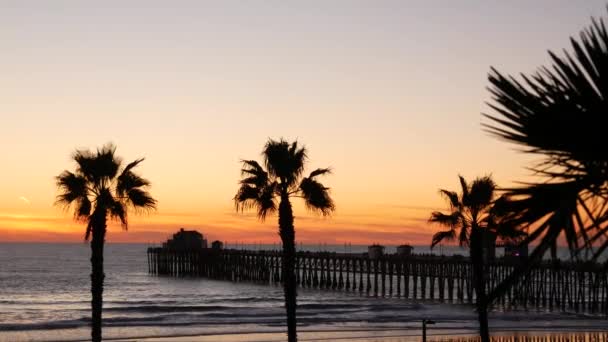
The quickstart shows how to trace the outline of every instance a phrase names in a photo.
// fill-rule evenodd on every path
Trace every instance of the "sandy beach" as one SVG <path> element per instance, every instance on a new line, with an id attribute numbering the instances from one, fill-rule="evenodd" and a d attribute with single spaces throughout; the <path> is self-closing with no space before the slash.
<path id="1" fill-rule="evenodd" d="M 419 332 L 400 330 L 387 330 L 383 331 L 308 331 L 299 333 L 299 341 L 317 341 L 321 342 L 340 341 L 373 342 L 419 342 L 422 338 Z M 492 340 L 498 342 L 523 342 L 532 341 L 537 342 L 570 341 L 594 341 L 601 342 L 608 341 L 608 332 L 602 331 L 589 332 L 573 331 L 554 332 L 550 331 L 505 331 L 492 334 Z M 285 341 L 285 333 L 252 333 L 240 334 L 200 335 L 142 338 L 114 340 L 118 342 L 133 342 L 137 341 L 154 342 L 272 342 Z M 435 333 L 427 336 L 427 341 L 442 342 L 469 342 L 478 341 L 478 337 L 473 333 Z"/>

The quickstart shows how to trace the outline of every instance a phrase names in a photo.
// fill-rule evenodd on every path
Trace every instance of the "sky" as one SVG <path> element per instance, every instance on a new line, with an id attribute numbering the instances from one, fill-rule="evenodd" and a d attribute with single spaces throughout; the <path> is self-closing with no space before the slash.
<path id="1" fill-rule="evenodd" d="M 158 243 L 181 227 L 202 231 L 209 239 L 243 243 L 278 242 L 276 216 L 260 223 L 252 212 L 236 213 L 232 199 L 238 187 L 241 159 L 260 159 L 261 150 L 268 138 L 297 140 L 309 150 L 309 169 L 330 166 L 334 173 L 322 180 L 330 188 L 338 210 L 326 219 L 294 202 L 296 239 L 304 243 L 343 243 L 428 244 L 437 227 L 427 222 L 431 212 L 447 208 L 437 189 L 459 189 L 458 174 L 470 179 L 490 173 L 501 187 L 530 178 L 526 168 L 536 160 L 482 131 L 483 113 L 490 113 L 487 74 L 492 66 L 507 74 L 530 73 L 549 62 L 547 50 L 559 52 L 569 46 L 569 39 L 590 23 L 590 17 L 606 16 L 605 0 L 432 1 L 106 1 L 102 3 L 75 1 L 0 1 L 0 159 L 0 241 L 80 242 L 84 235 L 84 225 L 73 221 L 71 213 L 54 205 L 57 192 L 54 179 L 62 170 L 75 168 L 70 158 L 75 149 L 97 148 L 110 141 L 118 146 L 117 154 L 127 161 L 145 157 L 138 171 L 152 182 L 151 192 L 158 201 L 158 211 L 139 216 L 132 215 L 128 233 L 112 224 L 107 241 Z"/>

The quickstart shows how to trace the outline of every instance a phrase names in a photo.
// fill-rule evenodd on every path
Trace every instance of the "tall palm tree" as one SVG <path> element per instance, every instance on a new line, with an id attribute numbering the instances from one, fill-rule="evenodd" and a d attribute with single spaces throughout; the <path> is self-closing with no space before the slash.
<path id="1" fill-rule="evenodd" d="M 122 168 L 122 160 L 115 156 L 116 147 L 110 143 L 95 152 L 91 152 L 87 150 L 77 150 L 73 156 L 76 166 L 75 172 L 64 170 L 55 180 L 60 192 L 57 199 L 57 203 L 68 208 L 73 207 L 75 220 L 86 223 L 85 241 L 92 237 L 90 244 L 91 248 L 91 259 L 92 327 L 91 337 L 93 341 L 101 341 L 103 280 L 105 276 L 103 268 L 103 253 L 106 230 L 106 225 L 108 218 L 118 220 L 125 230 L 128 226 L 128 218 L 127 213 L 129 209 L 146 210 L 155 208 L 156 202 L 145 189 L 151 184 L 132 171 L 145 159 L 138 159 L 128 164 Z"/>
<path id="2" fill-rule="evenodd" d="M 550 67 L 542 67 L 533 75 L 522 75 L 520 80 L 492 69 L 489 78 L 493 101 L 489 104 L 495 113 L 484 115 L 491 120 L 486 126 L 489 132 L 499 138 L 522 147 L 524 152 L 539 156 L 540 162 L 532 169 L 545 180 L 506 190 L 504 210 L 509 213 L 511 223 L 531 233 L 524 242 L 537 245 L 530 256 L 531 261 L 539 261 L 549 249 L 554 255 L 558 239 L 563 235 L 574 259 L 585 258 L 595 261 L 608 247 L 608 151 L 605 147 L 608 119 L 608 34 L 603 20 L 592 19 L 592 24 L 581 32 L 578 39 L 571 38 L 572 52 L 565 52 L 562 58 L 549 51 L 551 63 Z M 491 294 L 491 299 L 496 298 L 528 272 L 530 267 L 520 267 Z"/>
<path id="3" fill-rule="evenodd" d="M 296 285 L 295 264 L 296 260 L 294 218 L 290 198 L 299 197 L 303 199 L 307 208 L 327 216 L 334 210 L 334 203 L 329 194 L 329 189 L 318 181 L 317 177 L 331 173 L 329 168 L 313 170 L 308 177 L 302 177 L 307 159 L 307 151 L 296 142 L 290 143 L 282 139 L 278 141 L 270 139 L 266 144 L 262 153 L 265 169 L 257 162 L 253 160 L 243 160 L 242 178 L 239 182 L 240 186 L 234 198 L 237 211 L 247 209 L 256 209 L 259 219 L 264 220 L 268 214 L 276 213 L 278 199 L 278 214 L 279 234 L 282 241 L 283 250 L 282 261 L 282 277 L 283 281 L 288 330 L 288 341 L 293 342 L 297 341 L 296 326 Z"/>
<path id="4" fill-rule="evenodd" d="M 488 176 L 477 178 L 469 185 L 464 178 L 460 176 L 461 191 L 460 195 L 455 192 L 441 189 L 440 193 L 448 200 L 450 207 L 450 212 L 446 214 L 438 211 L 432 213 L 429 222 L 437 223 L 448 228 L 447 230 L 438 232 L 432 238 L 431 248 L 443 240 L 453 241 L 458 240 L 459 245 L 463 247 L 469 247 L 471 261 L 473 266 L 473 275 L 476 294 L 476 303 L 480 328 L 480 336 L 484 342 L 489 341 L 489 336 L 486 293 L 484 282 L 484 240 L 497 235 L 497 226 L 493 224 L 495 220 L 492 216 L 492 207 L 496 186 L 492 179 Z"/>

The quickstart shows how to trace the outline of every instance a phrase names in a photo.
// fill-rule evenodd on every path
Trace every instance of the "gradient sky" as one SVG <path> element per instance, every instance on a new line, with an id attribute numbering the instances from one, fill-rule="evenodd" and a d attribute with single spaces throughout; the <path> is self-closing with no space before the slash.
<path id="1" fill-rule="evenodd" d="M 239 180 L 240 158 L 257 159 L 268 137 L 297 139 L 309 148 L 310 168 L 332 166 L 334 174 L 324 179 L 337 203 L 337 212 L 328 220 L 306 212 L 302 205 L 295 205 L 297 240 L 312 243 L 428 243 L 435 228 L 426 222 L 432 210 L 445 208 L 437 188 L 458 189 L 458 173 L 470 179 L 490 172 L 501 186 L 526 179 L 531 159 L 483 132 L 481 112 L 488 112 L 487 74 L 491 65 L 506 73 L 531 72 L 548 61 L 547 49 L 559 51 L 595 16 L 605 16 L 605 0 L 433 1 L 106 1 L 102 4 L 78 1 L 5 1 L 0 1 L 0 158 L 0 241 L 83 241 L 84 226 L 71 221 L 71 214 L 53 205 L 56 194 L 54 179 L 62 170 L 75 168 L 69 157 L 76 148 L 94 148 L 111 141 L 118 145 L 118 154 L 128 160 L 147 157 L 139 171 L 153 182 L 152 193 L 159 200 L 158 212 L 132 219 L 129 233 L 111 226 L 108 241 L 159 242 L 181 226 L 200 230 L 212 239 L 247 242 L 278 242 L 276 217 L 260 224 L 253 213 L 236 214 L 231 200 Z"/>

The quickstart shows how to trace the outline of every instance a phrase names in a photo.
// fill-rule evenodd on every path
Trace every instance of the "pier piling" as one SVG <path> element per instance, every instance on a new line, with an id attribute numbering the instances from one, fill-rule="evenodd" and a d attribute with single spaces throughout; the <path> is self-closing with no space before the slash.
<path id="1" fill-rule="evenodd" d="M 472 276 L 472 268 L 468 259 L 461 257 L 446 257 L 411 255 L 385 255 L 372 259 L 365 254 L 352 254 L 297 252 L 297 284 L 302 287 L 364 293 L 368 295 L 398 297 L 417 300 L 438 300 L 444 302 L 475 302 Z M 549 262 L 536 264 L 530 273 L 495 303 L 505 307 L 531 307 L 539 309 L 569 311 L 608 315 L 608 275 L 605 267 L 600 264 L 564 262 L 556 263 Z M 263 284 L 277 284 L 281 282 L 281 253 L 274 251 L 221 250 L 207 249 L 182 251 L 165 248 L 149 248 L 147 252 L 148 271 L 150 275 L 181 277 L 200 277 L 237 282 L 253 282 Z M 514 270 L 516 261 L 498 259 L 487 266 L 486 277 L 487 290 L 494 288 Z"/>

